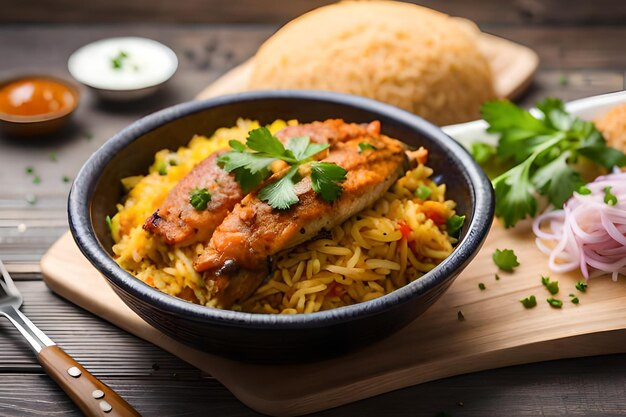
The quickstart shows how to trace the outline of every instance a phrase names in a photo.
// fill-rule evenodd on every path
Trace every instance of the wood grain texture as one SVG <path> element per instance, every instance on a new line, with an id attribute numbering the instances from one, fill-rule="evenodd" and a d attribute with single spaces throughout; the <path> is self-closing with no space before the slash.
<path id="1" fill-rule="evenodd" d="M 469 372 L 536 361 L 622 352 L 626 352 L 626 288 L 606 278 L 593 279 L 586 294 L 579 294 L 580 306 L 570 303 L 568 294 L 576 291 L 574 287 L 581 274 L 549 274 L 544 257 L 536 248 L 528 223 L 506 231 L 497 223 L 492 229 L 482 250 L 448 291 L 430 310 L 396 335 L 357 352 L 335 359 L 312 364 L 281 366 L 265 366 L 240 363 L 195 351 L 161 334 L 140 319 L 118 299 L 95 270 L 80 255 L 69 234 L 62 237 L 42 259 L 41 267 L 47 284 L 60 295 L 131 332 L 162 347 L 217 378 L 248 406 L 262 413 L 280 416 L 300 415 L 341 405 L 411 385 Z M 522 265 L 512 274 L 497 271 L 491 258 L 495 248 L 514 248 Z M 541 275 L 548 275 L 560 281 L 560 297 L 565 302 L 562 309 L 551 308 L 545 301 L 550 295 L 541 284 Z M 526 311 L 518 301 L 531 294 L 536 296 L 539 304 L 536 308 Z M 466 318 L 463 322 L 456 318 L 460 310 Z M 486 290 L 480 291 L 478 283 L 486 284 Z M 497 272 L 502 279 L 494 279 Z"/>
<path id="2" fill-rule="evenodd" d="M 45 0 L 31 0 L 27 2 L 16 0 L 5 0 L 0 21 L 21 23 L 32 22 L 82 23 L 87 22 L 109 23 L 114 22 L 164 22 L 187 23 L 283 23 L 309 10 L 333 2 L 329 0 L 275 0 L 271 1 L 247 0 L 224 1 L 220 0 L 191 0 L 154 2 L 147 0 L 135 0 L 131 2 L 120 0 L 110 0 L 106 2 L 86 2 L 78 0 L 57 0 L 53 3 Z M 436 9 L 449 14 L 467 17 L 481 23 L 518 25 L 523 24 L 621 24 L 626 17 L 626 5 L 622 2 L 611 0 L 570 0 L 566 2 L 562 0 L 508 0 L 504 1 L 492 0 L 415 0 L 411 2 Z"/>
<path id="3" fill-rule="evenodd" d="M 512 99 L 518 98 L 530 84 L 539 64 L 539 58 L 533 50 L 524 46 L 490 34 L 482 33 L 479 38 L 478 43 L 480 49 L 485 55 L 488 61 L 493 75 L 494 87 L 497 96 Z M 254 90 L 250 83 L 254 63 L 253 58 L 229 71 L 199 93 L 197 99 L 206 99 L 217 96 L 245 91 Z"/>

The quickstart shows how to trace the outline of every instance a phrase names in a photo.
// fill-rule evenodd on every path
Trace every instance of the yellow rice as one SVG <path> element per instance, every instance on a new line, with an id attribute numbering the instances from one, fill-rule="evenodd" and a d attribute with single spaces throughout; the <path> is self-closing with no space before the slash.
<path id="1" fill-rule="evenodd" d="M 274 258 L 274 272 L 248 300 L 232 309 L 257 313 L 290 314 L 315 312 L 375 299 L 409 283 L 433 268 L 451 253 L 455 239 L 447 234 L 444 220 L 454 213 L 455 202 L 445 199 L 445 184 L 438 185 L 429 179 L 433 170 L 420 164 L 397 181 L 389 191 L 371 207 L 336 227 L 327 234 L 278 254 Z M 249 130 L 259 127 L 257 122 L 240 119 L 235 127 L 218 129 L 211 138 L 196 135 L 188 145 L 175 151 L 163 150 L 157 153 L 147 176 L 123 179 L 128 193 L 111 222 L 112 235 L 115 241 L 113 249 L 118 264 L 140 280 L 166 293 L 211 307 L 215 305 L 204 285 L 202 276 L 193 269 L 193 259 L 203 251 L 203 243 L 182 247 L 169 247 L 141 228 L 145 219 L 158 208 L 170 190 L 199 162 L 216 150 L 226 148 L 230 139 L 244 140 Z M 415 190 L 423 185 L 432 190 L 427 202 L 415 197 Z M 275 132 L 294 122 L 277 120 L 268 127 Z"/>

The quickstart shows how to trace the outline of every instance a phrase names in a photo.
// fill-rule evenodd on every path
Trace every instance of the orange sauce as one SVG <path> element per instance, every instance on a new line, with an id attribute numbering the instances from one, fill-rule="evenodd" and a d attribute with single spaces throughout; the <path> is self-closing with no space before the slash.
<path id="1" fill-rule="evenodd" d="M 70 89 L 66 86 L 58 82 L 49 79 L 39 78 L 33 78 L 14 81 L 0 87 L 0 113 L 8 114 L 18 116 L 34 116 L 60 112 L 70 109 L 74 106 L 75 98 Z"/>

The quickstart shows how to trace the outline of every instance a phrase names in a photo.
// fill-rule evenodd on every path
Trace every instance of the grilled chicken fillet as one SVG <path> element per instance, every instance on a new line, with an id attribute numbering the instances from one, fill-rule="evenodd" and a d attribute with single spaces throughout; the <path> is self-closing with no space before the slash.
<path id="1" fill-rule="evenodd" d="M 198 242 L 206 242 L 226 216 L 245 195 L 233 175 L 228 173 L 218 166 L 217 157 L 225 151 L 219 151 L 212 154 L 196 166 L 172 189 L 159 209 L 146 220 L 144 229 L 158 236 L 168 245 L 186 245 Z M 328 143 L 331 151 L 339 143 L 359 137 L 378 135 L 381 126 L 377 121 L 369 124 L 351 124 L 339 119 L 333 119 L 322 122 L 317 122 L 286 127 L 277 133 L 277 137 L 284 143 L 293 138 L 308 135 L 312 143 Z M 206 210 L 196 210 L 189 202 L 191 190 L 206 188 L 212 196 Z"/>
<path id="2" fill-rule="evenodd" d="M 287 210 L 277 210 L 260 200 L 255 193 L 249 194 L 239 203 L 214 232 L 209 244 L 196 260 L 194 266 L 198 272 L 204 272 L 205 281 L 219 307 L 226 308 L 249 297 L 271 272 L 271 257 L 281 251 L 311 239 L 323 230 L 329 230 L 375 202 L 404 173 L 407 160 L 404 147 L 401 142 L 373 132 L 368 132 L 362 136 L 338 143 L 323 161 L 336 163 L 348 171 L 341 196 L 332 203 L 326 202 L 312 190 L 310 175 L 305 177 L 294 187 L 300 201 Z M 358 143 L 368 142 L 376 149 L 361 152 Z"/>

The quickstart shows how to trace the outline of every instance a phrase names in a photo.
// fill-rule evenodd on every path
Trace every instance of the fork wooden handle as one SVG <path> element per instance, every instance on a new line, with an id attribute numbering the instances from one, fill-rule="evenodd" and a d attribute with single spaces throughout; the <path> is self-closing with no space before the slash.
<path id="1" fill-rule="evenodd" d="M 105 384 L 90 373 L 60 348 L 55 345 L 43 348 L 38 354 L 38 359 L 43 368 L 52 379 L 60 386 L 87 417 L 142 417 L 135 409 Z"/>

